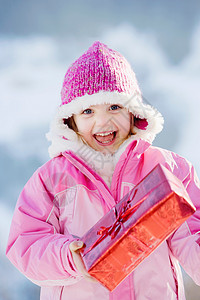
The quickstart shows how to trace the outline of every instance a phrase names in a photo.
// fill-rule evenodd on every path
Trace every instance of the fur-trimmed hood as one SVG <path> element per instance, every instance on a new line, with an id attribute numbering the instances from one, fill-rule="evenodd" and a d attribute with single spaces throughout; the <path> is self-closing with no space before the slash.
<path id="1" fill-rule="evenodd" d="M 143 102 L 141 94 L 130 95 L 123 93 L 116 92 L 100 91 L 100 92 L 90 95 L 87 94 L 81 97 L 78 97 L 69 103 L 63 105 L 59 107 L 53 120 L 50 126 L 50 130 L 47 135 L 47 139 L 52 142 L 49 148 L 49 154 L 51 158 L 59 155 L 64 151 L 73 149 L 78 147 L 79 148 L 83 146 L 83 143 L 79 137 L 74 130 L 70 129 L 64 120 L 74 115 L 79 113 L 83 110 L 88 108 L 92 105 L 101 104 L 118 104 L 123 106 L 127 108 L 129 112 L 133 114 L 136 120 L 134 128 L 135 136 L 134 134 L 134 139 L 142 139 L 151 143 L 154 139 L 156 135 L 162 130 L 164 121 L 162 115 L 154 108 L 148 104 Z M 144 120 L 146 125 L 145 127 L 139 126 Z"/>

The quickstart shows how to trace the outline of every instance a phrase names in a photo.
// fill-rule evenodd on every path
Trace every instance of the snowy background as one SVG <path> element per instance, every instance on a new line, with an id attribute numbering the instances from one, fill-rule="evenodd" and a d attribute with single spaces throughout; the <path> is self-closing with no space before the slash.
<path id="1" fill-rule="evenodd" d="M 162 113 L 165 119 L 165 126 L 163 131 L 156 139 L 154 144 L 175 151 L 189 159 L 195 166 L 200 177 L 200 165 L 199 160 L 200 138 L 199 122 L 200 112 L 200 1 L 190 0 L 147 1 L 109 0 L 76 0 L 72 1 L 62 0 L 57 1 L 53 0 L 0 0 L 0 142 L 0 275 L 0 300 L 26 300 L 39 299 L 39 288 L 31 283 L 13 267 L 5 257 L 5 251 L 10 223 L 17 198 L 23 186 L 35 170 L 49 159 L 47 150 L 48 144 L 45 137 L 49 124 L 60 101 L 60 91 L 65 72 L 70 63 L 82 54 L 95 40 L 99 40 L 119 51 L 128 59 L 136 73 L 144 97 Z M 200 289 L 191 282 L 188 277 L 184 274 L 187 296 L 187 300 L 195 300 L 200 299 Z"/>

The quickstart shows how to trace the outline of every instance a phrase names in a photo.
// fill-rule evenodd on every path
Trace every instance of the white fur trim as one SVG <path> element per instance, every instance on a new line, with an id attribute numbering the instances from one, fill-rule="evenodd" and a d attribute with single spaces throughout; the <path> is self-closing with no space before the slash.
<path id="1" fill-rule="evenodd" d="M 49 133 L 47 135 L 48 140 L 49 140 L 53 143 L 49 148 L 50 157 L 54 157 L 67 150 L 72 148 L 70 147 L 72 146 L 71 142 L 79 145 L 79 138 L 77 134 L 65 124 L 64 125 L 63 119 L 66 119 L 70 117 L 74 114 L 77 114 L 93 105 L 102 104 L 118 104 L 123 106 L 127 108 L 133 115 L 142 119 L 146 119 L 148 123 L 146 130 L 142 130 L 134 127 L 135 134 L 133 139 L 137 139 L 141 138 L 151 143 L 154 139 L 157 133 L 159 133 L 162 129 L 164 120 L 161 114 L 153 107 L 142 102 L 142 96 L 138 93 L 134 95 L 128 95 L 124 93 L 114 92 L 101 91 L 92 95 L 87 94 L 81 97 L 76 98 L 69 103 L 63 105 L 58 108 L 55 118 L 51 124 Z"/>

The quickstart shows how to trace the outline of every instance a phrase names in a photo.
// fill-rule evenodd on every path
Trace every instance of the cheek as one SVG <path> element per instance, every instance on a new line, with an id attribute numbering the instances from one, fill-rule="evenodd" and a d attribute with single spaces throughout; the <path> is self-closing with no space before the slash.
<path id="1" fill-rule="evenodd" d="M 130 132 L 131 124 L 131 115 L 127 112 L 123 114 L 120 114 L 118 121 L 118 123 L 122 132 L 124 132 L 124 134 L 128 134 Z"/>
<path id="2" fill-rule="evenodd" d="M 82 116 L 76 115 L 75 114 L 74 119 L 75 123 L 79 132 L 81 131 L 79 130 L 83 127 L 83 123 L 84 123 L 82 118 L 80 117 Z"/>
<path id="3" fill-rule="evenodd" d="M 81 116 L 76 116 L 74 119 L 79 133 L 82 135 L 87 135 L 90 131 L 90 123 L 88 119 L 87 120 L 83 118 L 79 117 Z"/>

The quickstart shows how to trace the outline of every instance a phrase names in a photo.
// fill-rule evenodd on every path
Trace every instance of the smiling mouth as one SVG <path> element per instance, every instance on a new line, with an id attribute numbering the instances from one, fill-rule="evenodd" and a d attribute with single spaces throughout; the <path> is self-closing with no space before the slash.
<path id="1" fill-rule="evenodd" d="M 97 133 L 93 135 L 95 139 L 99 144 L 104 145 L 108 145 L 112 143 L 113 142 L 114 142 L 116 135 L 117 132 L 115 131 L 111 131 L 113 132 L 107 132 Z"/>

